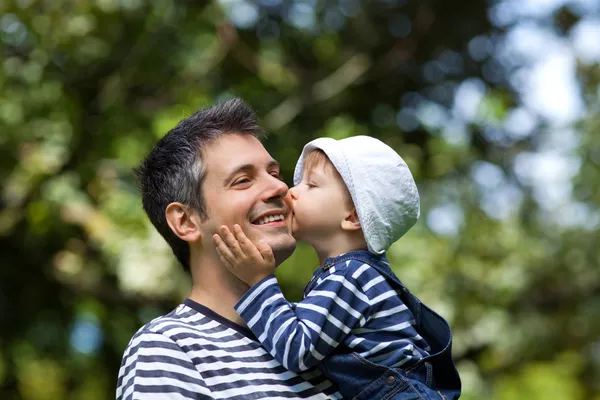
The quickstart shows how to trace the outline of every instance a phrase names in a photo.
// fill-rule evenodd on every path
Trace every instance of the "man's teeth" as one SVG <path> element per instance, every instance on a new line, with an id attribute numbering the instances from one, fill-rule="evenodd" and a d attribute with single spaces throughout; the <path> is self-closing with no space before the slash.
<path id="1" fill-rule="evenodd" d="M 256 224 L 260 225 L 276 221 L 279 221 L 284 220 L 284 216 L 281 214 L 279 215 L 272 215 L 261 218 L 258 220 L 257 220 Z"/>

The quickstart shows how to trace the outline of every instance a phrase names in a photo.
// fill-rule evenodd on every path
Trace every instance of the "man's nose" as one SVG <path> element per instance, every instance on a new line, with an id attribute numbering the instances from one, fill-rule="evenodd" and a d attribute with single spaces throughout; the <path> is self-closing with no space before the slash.
<path id="1" fill-rule="evenodd" d="M 288 186 L 282 181 L 276 177 L 270 176 L 269 179 L 268 186 L 266 190 L 266 200 L 275 199 L 282 199 L 287 194 L 288 190 Z"/>

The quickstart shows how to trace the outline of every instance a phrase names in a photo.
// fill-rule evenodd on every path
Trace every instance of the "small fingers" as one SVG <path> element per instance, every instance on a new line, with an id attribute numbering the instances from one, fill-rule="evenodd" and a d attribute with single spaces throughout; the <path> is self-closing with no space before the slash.
<path id="1" fill-rule="evenodd" d="M 218 234 L 213 234 L 213 241 L 215 242 L 216 246 L 217 253 L 224 265 L 231 269 L 233 266 L 233 262 L 235 259 L 235 257 L 225 242 L 221 238 Z"/>
<path id="2" fill-rule="evenodd" d="M 274 254 L 273 254 L 271 246 L 268 245 L 264 240 L 260 240 L 258 243 L 257 248 L 261 255 L 264 260 L 269 264 L 274 267 L 275 265 L 275 261 Z"/>
<path id="3" fill-rule="evenodd" d="M 219 233 L 225 243 L 231 251 L 234 256 L 241 260 L 245 259 L 245 255 L 241 248 L 237 238 L 234 235 L 227 226 L 221 226 Z"/>
<path id="4" fill-rule="evenodd" d="M 250 257 L 259 260 L 263 260 L 259 251 L 252 241 L 247 238 L 240 226 L 236 224 L 233 228 L 234 234 L 242 250 L 246 255 Z"/>

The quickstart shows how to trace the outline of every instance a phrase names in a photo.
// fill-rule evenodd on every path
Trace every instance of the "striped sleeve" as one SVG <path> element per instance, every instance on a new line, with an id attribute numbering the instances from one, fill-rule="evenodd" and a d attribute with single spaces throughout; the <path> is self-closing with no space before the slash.
<path id="1" fill-rule="evenodd" d="M 315 366 L 346 338 L 352 328 L 362 326 L 365 322 L 364 316 L 368 311 L 370 302 L 360 286 L 347 270 L 331 268 L 329 274 L 317 284 L 307 297 L 293 307 L 284 297 L 275 276 L 269 276 L 251 288 L 235 307 L 238 314 L 242 317 L 264 347 L 270 352 L 273 357 L 289 370 L 296 372 L 304 371 Z"/>
<path id="2" fill-rule="evenodd" d="M 210 391 L 206 386 L 200 374 L 186 353 L 171 339 L 161 334 L 147 331 L 141 331 L 132 338 L 125 352 L 119 372 L 116 395 L 116 400 L 161 399 L 183 400 L 188 399 L 212 399 Z"/>

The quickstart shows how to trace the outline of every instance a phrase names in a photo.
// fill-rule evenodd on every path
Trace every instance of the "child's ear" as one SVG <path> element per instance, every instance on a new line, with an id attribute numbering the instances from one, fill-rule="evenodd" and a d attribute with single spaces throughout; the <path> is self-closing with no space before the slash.
<path id="1" fill-rule="evenodd" d="M 165 210 L 166 218 L 168 224 L 173 233 L 181 239 L 188 242 L 195 242 L 202 238 L 199 221 L 197 213 L 193 212 L 191 208 L 180 203 L 175 202 L 169 204 Z"/>
<path id="2" fill-rule="evenodd" d="M 351 212 L 345 217 L 341 224 L 342 229 L 348 231 L 354 231 L 359 230 L 361 229 L 361 225 L 357 214 L 356 208 L 352 208 Z"/>

